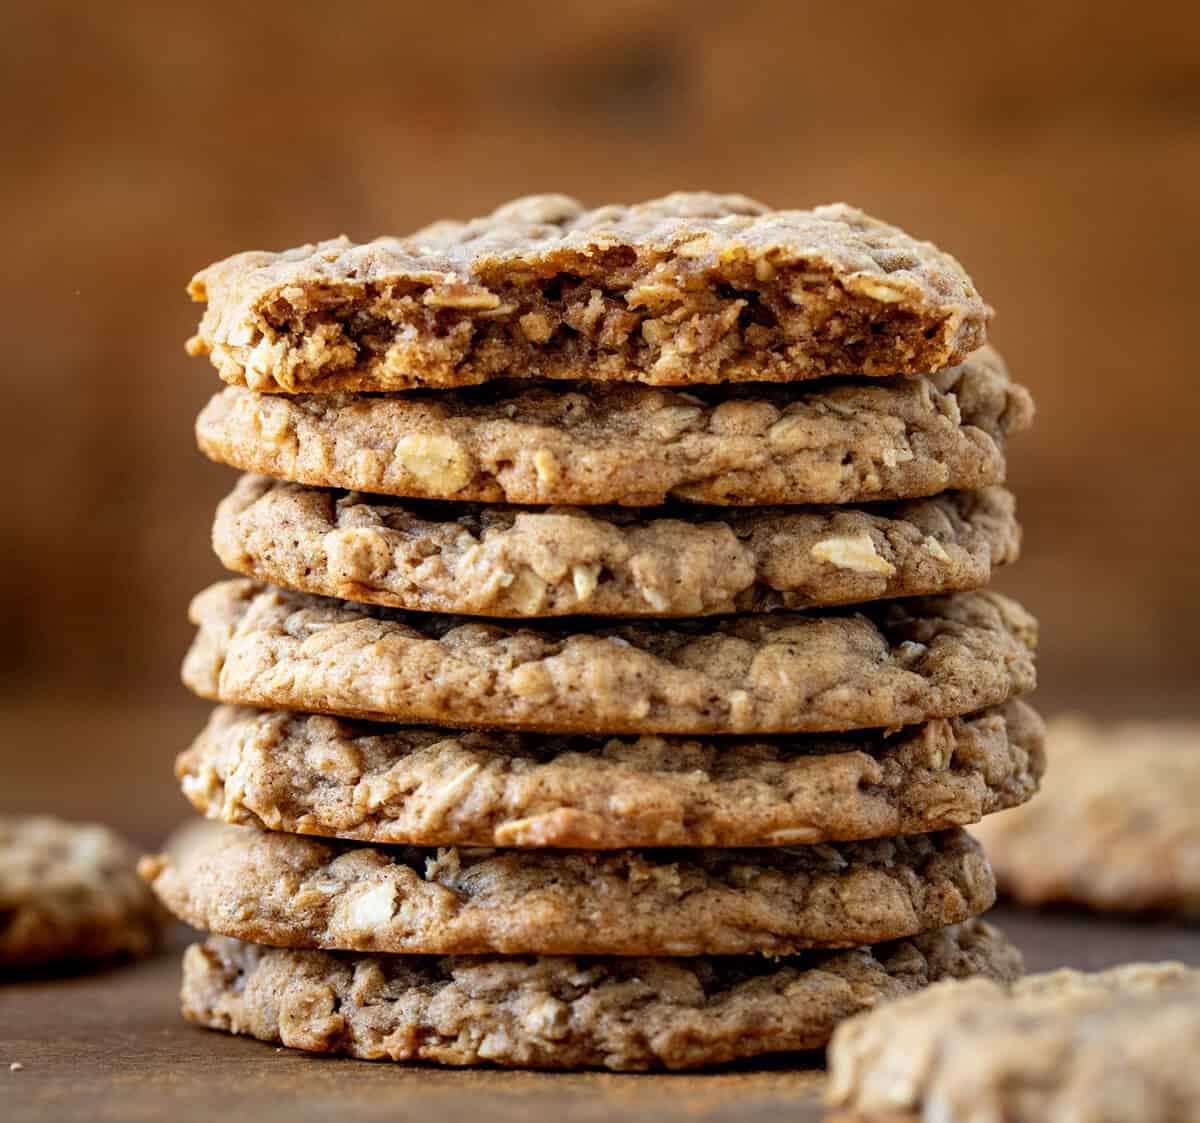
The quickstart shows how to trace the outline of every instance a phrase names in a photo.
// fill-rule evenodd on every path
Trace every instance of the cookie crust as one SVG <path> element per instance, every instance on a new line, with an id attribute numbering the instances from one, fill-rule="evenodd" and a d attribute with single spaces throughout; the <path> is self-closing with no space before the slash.
<path id="1" fill-rule="evenodd" d="M 1035 792 L 1043 767 L 1043 723 L 1034 711 L 1022 702 L 964 718 L 940 719 L 898 732 L 731 741 L 644 736 L 639 738 L 561 737 L 384 726 L 296 713 L 217 707 L 204 731 L 175 763 L 184 794 L 207 818 L 264 829 L 388 844 L 611 849 L 627 847 L 751 847 L 859 840 L 948 829 L 1025 801 Z"/>
<path id="2" fill-rule="evenodd" d="M 1070 903 L 1110 912 L 1158 912 L 1200 916 L 1200 816 L 1200 723 L 1142 722 L 1103 727 L 1082 717 L 1061 717 L 1052 722 L 1046 738 L 1051 769 L 1045 791 L 1027 807 L 1009 812 L 976 829 L 992 857 L 1003 892 L 1026 904 Z"/>
<path id="3" fill-rule="evenodd" d="M 842 1024 L 834 1034 L 829 1053 L 831 1102 L 853 1108 L 856 1119 L 883 1120 L 915 1117 L 973 1123 L 1032 1123 L 1067 1119 L 1084 1123 L 1120 1120 L 1135 1123 L 1195 1118 L 1200 1106 L 1200 1078 L 1192 1061 L 1200 1052 L 1200 972 L 1177 963 L 1133 964 L 1090 975 L 1069 969 L 1027 977 L 1007 986 L 983 979 L 943 983 Z"/>
<path id="4" fill-rule="evenodd" d="M 402 239 L 384 238 L 357 246 L 344 237 L 279 253 L 245 252 L 201 270 L 188 287 L 193 299 L 208 303 L 189 352 L 208 355 L 225 381 L 266 392 L 383 391 L 476 384 L 493 378 L 590 379 L 681 385 L 722 381 L 788 381 L 832 374 L 905 375 L 949 366 L 983 343 L 990 311 L 957 260 L 845 204 L 777 212 L 743 196 L 680 193 L 640 204 L 587 209 L 559 194 L 521 198 L 471 222 L 439 222 Z"/>
<path id="5" fill-rule="evenodd" d="M 975 592 L 804 615 L 783 614 L 626 625 L 577 621 L 509 626 L 381 608 L 313 597 L 239 578 L 212 586 L 193 599 L 190 616 L 199 631 L 182 667 L 185 685 L 209 700 L 381 720 L 552 732 L 719 733 L 830 732 L 858 728 L 894 728 L 995 706 L 1033 687 L 1036 622 L 1019 605 L 995 593 Z"/>
<path id="6" fill-rule="evenodd" d="M 905 937 L 968 919 L 991 907 L 996 887 L 978 844 L 962 830 L 876 841 L 786 848 L 611 851 L 380 848 L 338 843 L 249 828 L 197 823 L 185 828 L 161 855 L 143 859 L 139 870 L 162 902 L 181 920 L 209 932 L 273 946 L 410 954 L 697 955 L 787 954 L 803 948 L 856 946 Z"/>
<path id="7" fill-rule="evenodd" d="M 0 971 L 35 968 L 56 962 L 84 962 L 148 954 L 156 945 L 164 917 L 152 896 L 134 872 L 135 856 L 131 848 L 108 828 L 98 825 L 69 823 L 49 817 L 4 817 L 0 817 Z"/>
<path id="8" fill-rule="evenodd" d="M 689 1069 L 748 1057 L 821 1048 L 840 1020 L 943 979 L 977 976 L 1009 981 L 1021 973 L 1020 953 L 994 928 L 977 920 L 900 942 L 831 953 L 811 952 L 778 962 L 760 958 L 453 958 L 370 956 L 266 948 L 213 937 L 185 952 L 182 1000 L 184 1016 L 200 1025 L 312 1052 L 451 1065 L 489 1064 L 543 1069 L 604 1068 L 612 1070 Z"/>
<path id="9" fill-rule="evenodd" d="M 999 487 L 869 508 L 710 509 L 683 507 L 636 512 L 626 509 L 520 508 L 399 501 L 244 476 L 218 508 L 213 530 L 213 547 L 226 568 L 281 586 L 309 593 L 410 610 L 503 617 L 578 615 L 677 617 L 847 604 L 984 587 L 994 567 L 1015 560 L 1021 540 L 1012 495 Z"/>
<path id="10" fill-rule="evenodd" d="M 850 503 L 922 497 L 953 489 L 970 490 L 1004 482 L 1006 436 L 1029 427 L 1034 411 L 1028 391 L 1012 382 L 998 353 L 986 347 L 959 365 L 934 375 L 876 381 L 832 381 L 801 387 L 748 386 L 676 391 L 613 385 L 527 386 L 505 383 L 469 391 L 382 396 L 351 394 L 272 396 L 232 387 L 214 396 L 195 424 L 198 445 L 208 457 L 233 467 L 295 482 L 417 498 L 508 503 L 651 506 L 674 500 L 721 505 Z"/>

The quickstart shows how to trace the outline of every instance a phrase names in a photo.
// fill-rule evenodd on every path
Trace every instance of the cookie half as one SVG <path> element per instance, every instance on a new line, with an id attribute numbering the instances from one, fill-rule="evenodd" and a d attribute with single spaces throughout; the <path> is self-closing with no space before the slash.
<path id="1" fill-rule="evenodd" d="M 681 392 L 612 385 L 521 386 L 508 383 L 468 391 L 383 396 L 346 394 L 279 396 L 232 387 L 216 395 L 197 417 L 198 446 L 210 458 L 243 470 L 301 483 L 417 498 L 541 504 L 654 506 L 672 499 L 721 505 L 852 503 L 928 496 L 947 490 L 969 490 L 1004 482 L 1006 436 L 1029 426 L 1034 408 L 1027 391 L 1011 382 L 1000 356 L 986 348 L 958 366 L 928 377 L 821 383 L 804 388 L 759 386 Z"/>
<path id="2" fill-rule="evenodd" d="M 183 1015 L 201 1025 L 317 1053 L 455 1065 L 489 1064 L 543 1069 L 602 1068 L 613 1070 L 686 1069 L 768 1054 L 823 1048 L 838 1021 L 946 978 L 980 977 L 1008 981 L 1021 973 L 1020 953 L 993 926 L 974 921 L 894 943 L 836 952 L 811 952 L 779 961 L 760 957 L 667 959 L 627 958 L 450 958 L 362 955 L 266 948 L 213 936 L 184 954 Z"/>
<path id="3" fill-rule="evenodd" d="M 278 253 L 247 252 L 212 265 L 195 276 L 188 291 L 208 305 L 189 351 L 210 356 L 224 380 L 266 391 L 392 390 L 468 385 L 494 378 L 601 379 L 677 385 L 731 380 L 788 381 L 838 373 L 899 374 L 941 369 L 983 344 L 989 311 L 959 263 L 931 245 L 843 204 L 777 212 L 743 196 L 682 192 L 637 205 L 587 209 L 560 194 L 521 198 L 471 222 L 440 222 L 407 236 L 356 245 L 343 238 Z"/>
<path id="4" fill-rule="evenodd" d="M 109 829 L 100 825 L 68 823 L 49 817 L 4 817 L 0 817 L 0 971 L 40 967 L 55 962 L 81 962 L 147 954 L 156 944 L 165 916 L 135 872 L 136 856 L 129 846 Z"/>
<path id="5" fill-rule="evenodd" d="M 993 861 L 1002 890 L 1026 904 L 1072 903 L 1104 911 L 1200 914 L 1200 723 L 1141 722 L 1104 726 L 1077 716 L 1052 721 L 1046 738 L 1050 767 L 1046 789 L 1029 807 L 1003 814 L 977 830 Z"/>
<path id="6" fill-rule="evenodd" d="M 889 735 L 883 732 L 754 740 L 570 737 L 494 732 L 461 732 L 375 724 L 287 712 L 217 707 L 201 736 L 175 762 L 183 793 L 210 819 L 280 831 L 388 844 L 613 849 L 627 847 L 755 847 L 866 839 L 947 829 L 1023 802 L 1035 793 L 1044 765 L 1042 723 L 1030 706 L 1014 702 L 967 718 L 939 719 Z"/>
<path id="7" fill-rule="evenodd" d="M 821 732 L 870 727 L 890 728 L 976 711 L 1033 688 L 1036 623 L 1020 606 L 996 594 L 971 592 L 808 615 L 779 614 L 623 625 L 577 621 L 507 626 L 317 598 L 241 579 L 216 584 L 193 599 L 190 616 L 200 630 L 183 664 L 184 682 L 209 700 L 383 720 L 544 731 L 718 733 Z"/>
<path id="8" fill-rule="evenodd" d="M 579 615 L 678 617 L 856 603 L 902 596 L 927 595 L 984 587 L 995 567 L 1016 559 L 1021 538 L 1012 495 L 999 487 L 877 507 L 835 508 L 707 509 L 681 506 L 668 510 L 522 508 L 401 501 L 244 476 L 218 509 L 212 535 L 215 549 L 225 567 L 290 589 L 410 610 L 504 617 Z"/>
<path id="9" fill-rule="evenodd" d="M 1193 1060 L 1200 1054 L 1200 971 L 1177 963 L 1131 964 L 1091 975 L 1068 969 L 1029 977 L 1004 986 L 995 981 L 946 982 L 848 1021 L 836 1030 L 829 1050 L 830 1100 L 854 1110 L 856 1119 L 884 1121 L 915 1117 L 970 1123 L 1041 1123 L 1046 1120 L 1180 1121 L 1200 1117 L 1200 1078 Z"/>
<path id="10" fill-rule="evenodd" d="M 846 947 L 905 937 L 975 917 L 993 904 L 995 883 L 977 844 L 962 830 L 876 841 L 787 848 L 611 851 L 380 848 L 200 822 L 180 832 L 161 856 L 143 859 L 139 870 L 165 905 L 182 920 L 206 931 L 275 946 L 421 954 L 739 955 L 756 952 L 783 954 L 810 947 Z"/>

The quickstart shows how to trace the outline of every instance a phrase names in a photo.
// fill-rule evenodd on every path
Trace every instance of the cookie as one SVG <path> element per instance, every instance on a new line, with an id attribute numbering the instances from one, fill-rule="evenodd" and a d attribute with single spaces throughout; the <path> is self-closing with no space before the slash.
<path id="1" fill-rule="evenodd" d="M 53 818 L 0 816 L 0 972 L 33 968 L 56 962 L 86 962 L 147 953 L 155 947 L 164 917 L 146 886 L 135 876 L 135 853 L 109 829 L 99 825 L 67 823 Z"/>
<path id="2" fill-rule="evenodd" d="M 1070 903 L 1113 912 L 1169 912 L 1200 916 L 1200 723 L 1148 722 L 1103 726 L 1075 716 L 1053 721 L 1046 739 L 1051 767 L 1044 791 L 1028 808 L 1007 812 L 978 830 L 994 863 L 1002 890 L 1025 904 Z"/>
<path id="3" fill-rule="evenodd" d="M 1014 979 L 1021 972 L 1020 954 L 996 929 L 978 920 L 898 942 L 837 952 L 810 952 L 778 961 L 760 957 L 664 959 L 633 958 L 451 957 L 379 956 L 266 948 L 214 936 L 185 953 L 182 1010 L 190 1022 L 318 1053 L 453 1065 L 489 1064 L 543 1069 L 604 1068 L 614 1070 L 687 1069 L 772 1053 L 822 1048 L 838 1021 L 946 978 Z"/>
<path id="4" fill-rule="evenodd" d="M 200 629 L 182 667 L 184 682 L 199 695 L 217 701 L 384 720 L 556 732 L 707 733 L 823 732 L 868 727 L 890 728 L 976 711 L 1033 688 L 1036 623 L 1020 606 L 994 593 L 972 592 L 806 615 L 779 614 L 623 625 L 576 620 L 510 626 L 368 606 L 284 591 L 243 578 L 213 585 L 193 599 L 190 618 Z"/>
<path id="5" fill-rule="evenodd" d="M 637 205 L 588 209 L 561 195 L 524 197 L 472 222 L 439 222 L 404 238 L 388 237 L 357 245 L 343 238 L 278 253 L 239 253 L 198 273 L 188 289 L 194 300 L 208 303 L 189 352 L 208 355 L 225 381 L 263 391 L 393 390 L 470 385 L 496 378 L 591 379 L 678 385 L 724 381 L 788 381 L 834 374 L 914 374 L 949 366 L 983 343 L 990 312 L 959 263 L 933 246 L 843 204 L 777 212 L 743 196 L 681 193 Z"/>
<path id="6" fill-rule="evenodd" d="M 1127 964 L 1092 976 L 1068 969 L 1025 978 L 1008 985 L 983 979 L 942 983 L 844 1023 L 835 1031 L 829 1050 L 830 1100 L 853 1109 L 855 1119 L 888 1121 L 916 1117 L 965 1123 L 1040 1123 L 1050 1120 L 1175 1123 L 1200 1117 L 1200 1075 L 1193 1060 L 1200 1055 L 1200 971 L 1174 963 Z"/>
<path id="7" fill-rule="evenodd" d="M 509 503 L 650 506 L 672 499 L 721 505 L 852 503 L 927 496 L 950 489 L 975 489 L 1004 481 L 1006 436 L 1029 427 L 1034 409 L 1027 391 L 1011 382 L 1000 356 L 986 348 L 959 365 L 936 375 L 876 381 L 818 383 L 808 387 L 724 387 L 686 392 L 611 385 L 522 386 L 506 383 L 468 391 L 381 396 L 347 394 L 272 396 L 232 387 L 216 395 L 200 413 L 195 432 L 200 449 L 218 463 L 295 482 L 418 498 Z"/>
<path id="8" fill-rule="evenodd" d="M 139 870 L 163 903 L 180 919 L 208 932 L 275 946 L 418 954 L 740 955 L 755 952 L 782 954 L 809 947 L 845 947 L 901 938 L 968 919 L 991 907 L 994 881 L 977 843 L 962 830 L 884 840 L 788 848 L 613 851 L 380 848 L 200 822 L 183 830 L 160 856 L 143 859 Z"/>
<path id="9" fill-rule="evenodd" d="M 492 732 L 453 733 L 425 728 L 369 724 L 313 715 L 218 707 L 200 736 L 175 764 L 184 795 L 210 819 L 280 831 L 388 844 L 618 849 L 625 847 L 753 847 L 856 840 L 943 830 L 1022 802 L 1035 792 L 1043 767 L 1043 725 L 1034 711 L 1020 701 L 967 718 L 939 719 L 889 735 L 883 732 L 754 740 L 570 737 Z"/>
<path id="10" fill-rule="evenodd" d="M 740 611 L 834 605 L 979 588 L 986 584 L 994 567 L 1016 559 L 1020 539 L 1012 495 L 999 487 L 871 508 L 790 508 L 744 509 L 680 507 L 667 510 L 483 507 L 394 500 L 244 476 L 218 509 L 213 531 L 214 548 L 226 568 L 300 591 L 411 610 L 507 617 L 582 615 L 687 617 Z"/>

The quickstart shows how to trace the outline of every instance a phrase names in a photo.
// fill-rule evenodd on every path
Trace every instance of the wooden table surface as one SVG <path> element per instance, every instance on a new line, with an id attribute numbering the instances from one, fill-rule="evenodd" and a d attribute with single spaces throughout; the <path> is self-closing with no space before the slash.
<path id="1" fill-rule="evenodd" d="M 224 1119 L 262 1123 L 300 1123 L 332 1119 L 478 1123 L 482 1120 L 511 1121 L 719 1120 L 742 1123 L 808 1123 L 821 1119 L 819 1063 L 744 1066 L 735 1071 L 669 1075 L 547 1074 L 497 1070 L 453 1070 L 314 1057 L 188 1026 L 177 1012 L 178 953 L 172 952 L 145 963 L 85 977 L 0 982 L 0 1118 L 6 1123 L 130 1123 L 161 1119 L 176 1123 L 209 1123 Z M 1076 915 L 1035 915 L 1001 907 L 993 915 L 1025 953 L 1030 971 L 1066 965 L 1095 969 L 1126 960 L 1175 958 L 1200 966 L 1200 928 L 1161 923 L 1141 924 Z"/>

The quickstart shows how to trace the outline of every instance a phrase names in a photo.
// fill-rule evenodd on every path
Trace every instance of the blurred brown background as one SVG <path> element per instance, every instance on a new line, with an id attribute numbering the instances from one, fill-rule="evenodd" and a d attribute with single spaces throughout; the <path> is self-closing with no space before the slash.
<path id="1" fill-rule="evenodd" d="M 1042 700 L 1047 710 L 1084 705 L 1110 713 L 1183 713 L 1194 705 L 1200 620 L 1193 497 L 1200 491 L 1200 372 L 1194 358 L 1200 302 L 1200 21 L 1195 4 L 843 4 L 792 2 L 425 3 L 164 5 L 116 0 L 108 4 L 5 4 L 0 73 L 5 128 L 2 221 L 6 472 L 12 484 L 4 526 L 0 810 L 45 808 L 104 816 L 146 837 L 185 814 L 169 764 L 206 712 L 176 684 L 188 596 L 219 573 L 206 543 L 212 507 L 234 478 L 192 451 L 191 420 L 218 380 L 181 350 L 199 315 L 182 291 L 193 270 L 241 248 L 279 248 L 343 232 L 359 239 L 482 211 L 516 194 L 557 189 L 594 203 L 634 200 L 686 186 L 741 191 L 790 207 L 846 198 L 954 251 L 999 312 L 992 334 L 1039 402 L 1038 428 L 1012 447 L 1012 474 L 1027 532 L 1026 559 L 1001 580 L 1043 619 Z"/>

